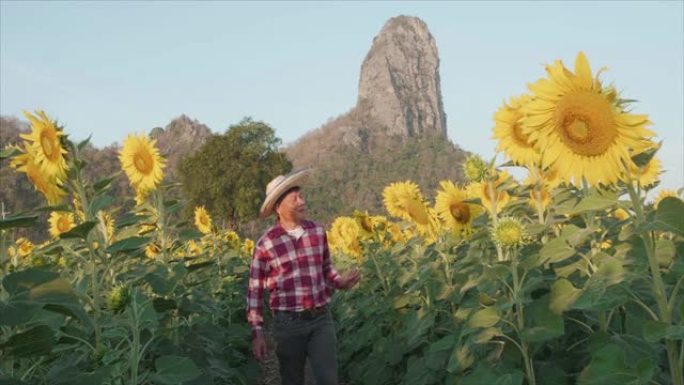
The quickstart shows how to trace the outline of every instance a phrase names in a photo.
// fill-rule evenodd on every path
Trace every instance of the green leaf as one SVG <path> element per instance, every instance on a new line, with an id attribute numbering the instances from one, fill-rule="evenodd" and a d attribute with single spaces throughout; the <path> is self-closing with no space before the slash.
<path id="1" fill-rule="evenodd" d="M 89 233 L 94 227 L 97 223 L 93 221 L 87 221 L 83 223 L 64 233 L 60 234 L 60 238 L 63 239 L 75 238 L 86 239 Z"/>
<path id="2" fill-rule="evenodd" d="M 133 225 L 150 219 L 148 216 L 138 215 L 131 213 L 126 213 L 118 218 L 116 225 L 117 228 Z"/>
<path id="3" fill-rule="evenodd" d="M 651 148 L 645 151 L 635 155 L 631 157 L 632 160 L 637 167 L 644 167 L 653 157 L 660 148 L 662 140 L 657 147 Z"/>
<path id="4" fill-rule="evenodd" d="M 54 280 L 59 278 L 59 274 L 55 272 L 43 269 L 35 268 L 30 268 L 28 269 L 9 274 L 3 280 L 2 284 L 5 289 L 12 296 L 16 296 L 29 291 L 33 288 L 40 285 Z"/>
<path id="5" fill-rule="evenodd" d="M 675 245 L 671 240 L 665 239 L 658 239 L 656 243 L 656 258 L 658 262 L 661 267 L 667 267 L 672 262 L 676 255 Z"/>
<path id="6" fill-rule="evenodd" d="M 469 319 L 467 323 L 469 327 L 474 328 L 488 328 L 494 326 L 500 319 L 500 317 L 496 309 L 496 308 L 491 307 L 489 308 L 481 309 L 473 314 Z"/>
<path id="7" fill-rule="evenodd" d="M 35 314 L 39 311 L 41 306 L 38 304 L 8 302 L 8 303 L 0 301 L 0 325 L 15 326 L 25 323 L 31 320 Z"/>
<path id="8" fill-rule="evenodd" d="M 529 304 L 524 308 L 525 322 L 525 327 L 520 334 L 522 340 L 529 342 L 540 342 L 559 337 L 564 334 L 564 322 L 562 316 L 553 313 L 549 311 L 550 306 L 548 297 L 544 297 Z"/>
<path id="9" fill-rule="evenodd" d="M 615 259 L 611 259 L 601 264 L 598 269 L 592 277 L 592 280 L 601 280 L 606 283 L 606 286 L 614 285 L 621 282 L 624 277 L 624 268 L 621 262 Z"/>
<path id="10" fill-rule="evenodd" d="M 161 356 L 155 360 L 156 372 L 152 375 L 155 380 L 167 385 L 174 385 L 179 384 L 197 377 L 202 373 L 192 360 L 186 357 L 169 355 L 164 356 Z"/>
<path id="11" fill-rule="evenodd" d="M 113 202 L 113 198 L 111 196 L 104 194 L 106 195 L 100 195 L 91 201 L 90 206 L 90 211 L 93 215 L 97 215 L 98 212 L 102 210 L 108 206 Z"/>
<path id="12" fill-rule="evenodd" d="M 179 233 L 178 238 L 180 242 L 186 242 L 189 240 L 196 240 L 202 237 L 203 235 L 202 233 L 195 229 L 191 228 L 187 229 L 184 229 Z"/>
<path id="13" fill-rule="evenodd" d="M 565 239 L 561 238 L 556 238 L 546 242 L 540 251 L 541 258 L 537 261 L 539 266 L 547 261 L 553 263 L 560 262 L 574 256 L 576 252 L 574 248 L 568 245 Z"/>
<path id="14" fill-rule="evenodd" d="M 119 173 L 115 175 L 107 178 L 102 179 L 98 181 L 93 184 L 93 189 L 96 194 L 104 190 L 110 185 L 113 180 L 117 178 Z"/>
<path id="15" fill-rule="evenodd" d="M 450 334 L 435 342 L 431 343 L 425 356 L 425 366 L 433 370 L 440 370 L 446 365 L 454 346 L 457 341 L 457 336 L 454 334 Z"/>
<path id="16" fill-rule="evenodd" d="M 28 357 L 46 355 L 50 353 L 56 342 L 56 338 L 51 328 L 45 325 L 39 325 L 23 332 L 13 335 L 5 343 L 0 344 L 0 348 L 8 352 L 8 355 L 20 357 Z"/>
<path id="17" fill-rule="evenodd" d="M 92 135 L 91 133 L 85 140 L 84 140 L 78 143 L 77 147 L 80 151 L 81 150 L 90 142 Z"/>
<path id="18" fill-rule="evenodd" d="M 555 314 L 561 314 L 565 311 L 568 310 L 577 299 L 581 293 L 581 290 L 575 288 L 569 280 L 565 279 L 559 279 L 551 285 L 551 290 L 549 302 L 549 309 Z"/>
<path id="19" fill-rule="evenodd" d="M 35 225 L 38 218 L 38 216 L 21 216 L 19 217 L 11 217 L 3 219 L 0 219 L 0 230 L 12 228 L 23 227 L 31 227 Z"/>
<path id="20" fill-rule="evenodd" d="M 635 376 L 631 375 L 630 371 L 625 362 L 625 352 L 619 345 L 611 343 L 601 347 L 592 353 L 592 359 L 589 365 L 583 369 L 578 378 L 577 384 L 581 385 L 624 385 L 629 383 Z"/>
<path id="21" fill-rule="evenodd" d="M 116 242 L 109 246 L 106 250 L 107 253 L 115 253 L 120 252 L 130 254 L 136 252 L 143 247 L 149 243 L 150 239 L 149 237 L 139 237 L 135 236 L 133 237 L 126 238 Z"/>
<path id="22" fill-rule="evenodd" d="M 684 339 L 684 325 L 669 325 L 663 322 L 650 320 L 644 321 L 643 330 L 643 336 L 646 341 L 651 342 L 657 342 L 663 339 L 668 339 L 679 340 Z"/>
<path id="23" fill-rule="evenodd" d="M 23 152 L 19 149 L 14 147 L 11 147 L 0 150 L 0 160 L 11 158 L 22 153 Z"/>
<path id="24" fill-rule="evenodd" d="M 671 232 L 680 236 L 684 236 L 684 202 L 676 197 L 665 197 L 658 205 L 654 221 L 651 226 L 653 229 L 658 230 Z"/>
<path id="25" fill-rule="evenodd" d="M 616 192 L 603 190 L 591 189 L 587 195 L 581 198 L 579 202 L 570 210 L 569 215 L 575 215 L 589 211 L 600 211 L 614 206 L 618 199 L 618 195 Z"/>

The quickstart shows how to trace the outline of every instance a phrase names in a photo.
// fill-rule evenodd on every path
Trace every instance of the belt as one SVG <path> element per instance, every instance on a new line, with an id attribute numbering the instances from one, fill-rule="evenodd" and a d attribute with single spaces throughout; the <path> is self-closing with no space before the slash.
<path id="1" fill-rule="evenodd" d="M 274 310 L 274 314 L 278 315 L 279 314 L 288 316 L 292 319 L 312 319 L 327 313 L 327 304 L 319 307 L 305 309 L 301 311 Z"/>

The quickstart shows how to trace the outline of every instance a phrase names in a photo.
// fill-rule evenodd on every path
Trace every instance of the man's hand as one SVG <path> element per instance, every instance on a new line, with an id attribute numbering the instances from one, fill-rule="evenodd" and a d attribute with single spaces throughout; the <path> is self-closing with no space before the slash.
<path id="1" fill-rule="evenodd" d="M 262 330 L 257 330 L 252 342 L 252 347 L 254 356 L 257 361 L 261 361 L 265 356 L 267 352 L 267 348 L 265 338 Z"/>
<path id="2" fill-rule="evenodd" d="M 355 285 L 359 281 L 361 276 L 360 271 L 354 268 L 348 271 L 341 276 L 339 287 L 341 289 L 349 289 Z"/>

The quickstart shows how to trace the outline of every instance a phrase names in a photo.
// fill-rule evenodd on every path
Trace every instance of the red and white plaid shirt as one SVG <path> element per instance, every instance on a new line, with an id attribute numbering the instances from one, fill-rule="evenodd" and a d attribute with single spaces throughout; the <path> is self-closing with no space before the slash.
<path id="1" fill-rule="evenodd" d="M 340 277 L 332 265 L 325 231 L 323 227 L 311 221 L 303 221 L 301 225 L 304 231 L 303 235 L 297 239 L 289 234 L 278 223 L 272 227 L 260 238 L 255 246 L 251 264 L 247 296 L 247 317 L 253 331 L 261 329 L 263 322 L 263 293 L 265 287 L 269 289 L 270 297 L 269 304 L 271 310 L 298 311 L 322 306 L 330 302 L 333 288 L 339 288 Z"/>

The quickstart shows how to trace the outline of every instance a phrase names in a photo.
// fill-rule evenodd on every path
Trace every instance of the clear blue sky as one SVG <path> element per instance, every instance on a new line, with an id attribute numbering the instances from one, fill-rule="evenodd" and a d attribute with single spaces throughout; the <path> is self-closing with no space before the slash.
<path id="1" fill-rule="evenodd" d="M 506 97 L 524 92 L 527 84 L 545 75 L 544 65 L 559 58 L 571 66 L 579 49 L 586 53 L 594 71 L 607 65 L 603 79 L 616 85 L 623 97 L 640 101 L 633 106 L 635 112 L 650 114 L 656 132 L 665 143 L 661 154 L 667 171 L 662 184 L 670 189 L 684 186 L 684 10 L 683 1 L 535 2 L 250 2 L 18 2 L 0 1 L 0 114 L 19 116 L 22 110 L 43 109 L 62 123 L 75 140 L 93 134 L 93 142 L 99 146 L 122 141 L 127 133 L 144 131 L 163 125 L 183 113 L 206 124 L 217 133 L 247 116 L 269 123 L 286 144 L 348 110 L 355 105 L 360 66 L 375 36 L 388 18 L 402 14 L 418 16 L 426 22 L 437 43 L 441 60 L 441 83 L 450 139 L 465 149 L 490 158 L 496 145 L 491 139 L 492 115 Z"/>

